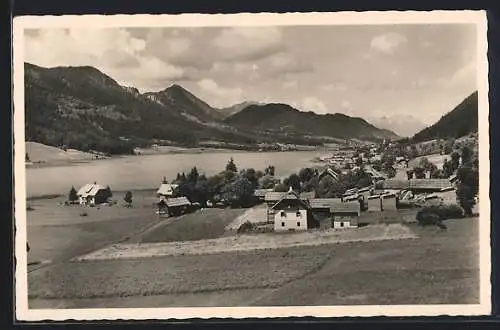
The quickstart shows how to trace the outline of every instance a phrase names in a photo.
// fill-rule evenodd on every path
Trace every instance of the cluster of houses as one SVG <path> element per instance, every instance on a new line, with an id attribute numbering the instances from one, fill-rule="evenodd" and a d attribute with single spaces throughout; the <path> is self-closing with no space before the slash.
<path id="1" fill-rule="evenodd" d="M 298 231 L 321 227 L 342 228 L 356 228 L 361 224 L 360 217 L 362 211 L 373 212 L 396 211 L 404 205 L 412 204 L 431 205 L 456 204 L 456 198 L 455 183 L 452 177 L 451 179 L 412 179 L 408 180 L 382 179 L 367 187 L 350 189 L 340 198 L 315 198 L 315 192 L 297 193 L 291 189 L 286 193 L 276 192 L 271 189 L 257 189 L 254 194 L 256 198 L 267 204 L 267 223 L 273 224 L 275 231 Z M 319 175 L 330 175 L 335 178 L 336 171 L 325 171 Z"/>
<path id="2" fill-rule="evenodd" d="M 354 228 L 358 226 L 358 220 L 361 211 L 359 202 L 349 203 L 344 202 L 339 198 L 315 198 L 315 192 L 298 193 L 290 188 L 288 192 L 277 192 L 267 189 L 256 190 L 255 195 L 263 202 L 267 204 L 267 223 L 274 223 L 274 231 L 278 232 L 289 231 L 304 231 L 311 228 L 327 227 L 340 228 Z"/>

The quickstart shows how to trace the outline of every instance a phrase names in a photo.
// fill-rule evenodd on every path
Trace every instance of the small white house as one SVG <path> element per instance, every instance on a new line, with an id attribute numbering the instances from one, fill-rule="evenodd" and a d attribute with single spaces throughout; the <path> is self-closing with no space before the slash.
<path id="1" fill-rule="evenodd" d="M 306 231 L 308 228 L 308 223 L 307 214 L 308 207 L 305 201 L 300 198 L 300 195 L 290 189 L 288 192 L 283 194 L 282 198 L 269 208 L 273 215 L 274 225 L 274 231 L 280 232 L 292 230 L 297 231 Z"/>
<path id="2" fill-rule="evenodd" d="M 332 207 L 330 211 L 332 216 L 333 228 L 357 228 L 358 224 L 358 219 L 360 215 L 360 205 L 356 203 L 343 203 Z"/>
<path id="3" fill-rule="evenodd" d="M 164 199 L 169 198 L 173 196 L 174 190 L 179 186 L 176 184 L 170 184 L 162 183 L 157 191 L 157 195 L 160 199 Z"/>
<path id="4" fill-rule="evenodd" d="M 81 205 L 95 205 L 100 204 L 106 202 L 108 197 L 106 193 L 106 187 L 97 184 L 96 182 L 92 184 L 87 184 L 80 188 L 77 193 L 78 198 Z"/>

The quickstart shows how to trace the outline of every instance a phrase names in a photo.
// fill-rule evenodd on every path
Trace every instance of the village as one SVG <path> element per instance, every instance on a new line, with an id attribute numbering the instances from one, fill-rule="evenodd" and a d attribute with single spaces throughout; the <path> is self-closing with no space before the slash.
<path id="1" fill-rule="evenodd" d="M 441 226 L 446 217 L 472 215 L 472 209 L 477 202 L 477 158 L 473 159 L 474 145 L 456 145 L 455 149 L 444 152 L 444 142 L 435 142 L 442 158 L 441 169 L 425 157 L 417 156 L 414 146 L 407 146 L 399 143 L 385 142 L 378 145 L 366 145 L 355 148 L 340 148 L 318 158 L 314 167 L 306 168 L 285 178 L 274 177 L 275 168 L 271 165 L 263 171 L 252 169 L 239 170 L 231 157 L 225 169 L 220 174 L 207 178 L 194 167 L 188 175 L 180 173 L 170 183 L 164 177 L 156 192 L 155 212 L 161 218 L 175 217 L 209 208 L 237 208 L 250 209 L 244 223 L 239 224 L 236 232 L 291 232 L 318 229 L 352 229 L 380 222 L 380 214 L 385 214 L 382 221 L 397 222 L 408 221 L 397 215 L 399 211 L 412 209 L 421 211 L 412 220 L 424 225 L 428 222 Z M 85 185 L 76 191 L 73 187 L 64 205 L 74 204 L 95 207 L 116 205 L 109 186 L 94 183 Z M 132 207 L 132 192 L 126 192 L 124 197 L 125 207 Z M 426 217 L 422 217 L 423 213 L 432 215 Z"/>

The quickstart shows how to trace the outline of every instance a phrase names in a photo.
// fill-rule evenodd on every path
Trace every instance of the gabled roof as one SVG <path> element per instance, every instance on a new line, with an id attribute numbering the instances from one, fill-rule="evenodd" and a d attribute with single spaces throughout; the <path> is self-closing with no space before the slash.
<path id="1" fill-rule="evenodd" d="M 265 194 L 264 198 L 266 202 L 273 202 L 285 199 L 300 199 L 305 200 L 309 199 L 314 198 L 315 194 L 315 192 L 304 192 L 300 194 L 297 193 L 293 191 L 284 192 L 280 192 L 270 191 Z"/>
<path id="2" fill-rule="evenodd" d="M 410 185 L 410 189 L 430 189 L 441 190 L 441 189 L 450 187 L 450 181 L 447 179 L 413 179 L 409 180 Z"/>
<path id="3" fill-rule="evenodd" d="M 259 197 L 265 197 L 266 194 L 270 192 L 273 192 L 273 189 L 257 189 L 255 190 L 254 191 L 254 196 Z"/>
<path id="4" fill-rule="evenodd" d="M 391 189 L 395 190 L 399 189 L 403 190 L 404 189 L 408 189 L 410 186 L 410 181 L 408 180 L 388 179 L 387 179 L 380 183 L 381 190 L 382 189 Z"/>
<path id="5" fill-rule="evenodd" d="M 157 192 L 158 195 L 171 195 L 173 194 L 173 190 L 174 190 L 179 186 L 176 184 L 161 184 Z"/>
<path id="6" fill-rule="evenodd" d="M 333 213 L 357 213 L 359 216 L 360 210 L 360 204 L 356 203 L 340 203 L 331 208 L 330 207 L 330 212 Z"/>
<path id="7" fill-rule="evenodd" d="M 82 197 L 95 196 L 98 192 L 98 191 L 106 189 L 106 187 L 93 183 L 95 184 L 87 184 L 80 188 L 78 192 L 77 191 L 77 195 Z"/>
<path id="8" fill-rule="evenodd" d="M 339 204 L 343 204 L 340 198 L 315 198 L 309 200 L 310 207 L 313 209 L 325 208 L 329 208 L 335 207 Z"/>
<path id="9" fill-rule="evenodd" d="M 345 201 L 349 201 L 358 200 L 359 198 L 359 194 L 353 194 L 351 195 L 350 195 L 343 197 L 344 202 Z"/>
<path id="10" fill-rule="evenodd" d="M 166 203 L 167 207 L 187 206 L 191 205 L 191 203 L 187 197 L 179 197 L 175 198 L 167 198 L 165 201 L 165 205 Z"/>
<path id="11" fill-rule="evenodd" d="M 328 167 L 322 171 L 319 176 L 319 180 L 320 179 L 326 175 L 332 176 L 331 177 L 335 180 L 337 180 L 339 176 L 339 174 L 331 168 L 329 167 Z"/>
<path id="12" fill-rule="evenodd" d="M 300 198 L 300 195 L 296 192 L 291 189 L 289 191 L 285 193 L 280 193 L 282 194 L 280 198 L 271 206 L 271 209 L 275 208 L 279 203 L 285 200 L 296 200 L 306 208 L 308 208 L 308 206 L 304 200 Z M 266 196 L 267 198 L 267 193 Z"/>

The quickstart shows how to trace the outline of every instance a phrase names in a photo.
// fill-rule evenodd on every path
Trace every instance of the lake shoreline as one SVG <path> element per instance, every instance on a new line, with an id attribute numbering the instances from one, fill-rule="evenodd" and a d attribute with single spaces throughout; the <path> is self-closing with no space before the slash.
<path id="1" fill-rule="evenodd" d="M 161 146 L 157 148 L 151 148 L 137 149 L 137 153 L 133 155 L 122 155 L 100 156 L 99 158 L 91 159 L 74 159 L 52 160 L 42 160 L 34 162 L 25 162 L 25 169 L 32 169 L 50 167 L 73 166 L 92 163 L 98 161 L 125 158 L 159 155 L 201 154 L 214 153 L 236 153 L 257 152 L 261 153 L 288 152 L 313 151 L 322 152 L 326 152 L 330 149 L 323 147 L 316 147 L 305 150 L 297 149 L 299 150 L 285 150 L 281 151 L 271 150 L 257 151 L 259 150 L 246 150 L 222 148 L 202 147 L 189 148 L 170 146 Z"/>

